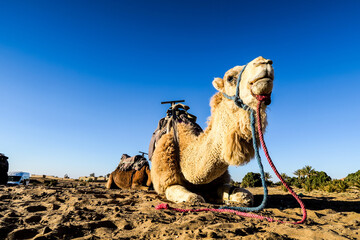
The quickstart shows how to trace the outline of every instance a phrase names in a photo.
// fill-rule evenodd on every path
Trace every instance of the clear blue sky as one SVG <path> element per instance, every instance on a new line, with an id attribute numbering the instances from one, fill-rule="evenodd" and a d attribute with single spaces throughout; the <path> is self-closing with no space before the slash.
<path id="1" fill-rule="evenodd" d="M 359 144 L 359 132 L 360 112 L 358 92 L 360 88 L 360 24 L 360 1 L 133 1 L 0 1 L 0 151 L 9 156 L 10 171 L 19 170 L 39 174 L 76 177 L 95 173 L 98 177 L 114 170 L 122 153 L 135 154 L 140 150 L 147 151 L 150 139 L 159 119 L 165 115 L 166 106 L 159 104 L 163 100 L 185 99 L 202 127 L 206 126 L 206 119 L 210 114 L 209 99 L 216 92 L 211 83 L 214 77 L 222 77 L 226 70 L 236 65 L 243 65 L 259 55 L 274 60 L 275 77 L 273 99 L 268 111 L 269 125 L 265 137 L 271 155 L 279 171 L 291 175 L 295 170 L 307 165 L 326 172 L 333 178 L 341 178 L 360 169 Z M 247 171 L 258 171 L 256 161 L 244 167 L 229 167 L 234 180 L 240 181 Z M 263 158 L 266 171 L 272 172 Z"/>

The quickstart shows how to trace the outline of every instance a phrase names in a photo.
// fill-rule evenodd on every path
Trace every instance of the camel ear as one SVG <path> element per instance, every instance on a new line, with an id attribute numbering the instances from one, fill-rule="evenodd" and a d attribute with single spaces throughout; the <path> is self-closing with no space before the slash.
<path id="1" fill-rule="evenodd" d="M 212 83 L 215 89 L 217 89 L 219 91 L 223 91 L 224 87 L 224 80 L 221 78 L 215 78 Z"/>

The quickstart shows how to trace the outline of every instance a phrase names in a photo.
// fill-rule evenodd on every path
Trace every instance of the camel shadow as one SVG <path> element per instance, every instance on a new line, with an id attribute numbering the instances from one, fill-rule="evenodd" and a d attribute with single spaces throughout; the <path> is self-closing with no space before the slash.
<path id="1" fill-rule="evenodd" d="M 353 212 L 360 213 L 360 201 L 356 201 L 336 200 L 332 197 L 318 197 L 304 196 L 301 198 L 304 203 L 307 209 L 312 210 L 318 210 L 331 209 L 337 212 Z M 300 207 L 296 200 L 295 200 L 293 196 L 289 195 L 269 195 L 267 203 L 265 208 L 276 208 L 281 209 L 296 208 Z M 254 195 L 254 206 L 258 206 L 262 201 L 263 195 Z"/>

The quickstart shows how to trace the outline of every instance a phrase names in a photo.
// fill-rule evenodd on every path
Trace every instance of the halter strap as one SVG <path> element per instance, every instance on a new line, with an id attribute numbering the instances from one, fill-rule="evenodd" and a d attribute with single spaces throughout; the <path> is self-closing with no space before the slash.
<path id="1" fill-rule="evenodd" d="M 247 66 L 247 63 L 242 69 L 239 74 L 238 78 L 237 79 L 236 92 L 234 96 L 230 96 L 225 93 L 222 92 L 223 95 L 230 100 L 233 100 L 236 105 L 241 108 L 247 111 L 251 110 L 250 109 L 250 107 L 244 103 L 243 102 L 240 97 L 239 95 L 240 93 L 240 85 L 241 77 L 244 71 Z"/>

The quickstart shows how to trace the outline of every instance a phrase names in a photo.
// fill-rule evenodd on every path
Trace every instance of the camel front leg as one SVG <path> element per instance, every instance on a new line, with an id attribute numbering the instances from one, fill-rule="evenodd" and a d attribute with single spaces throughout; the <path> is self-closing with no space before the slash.
<path id="1" fill-rule="evenodd" d="M 152 184 L 151 175 L 150 168 L 147 166 L 146 170 L 147 178 L 146 186 L 149 188 L 150 188 Z"/>
<path id="2" fill-rule="evenodd" d="M 167 199 L 173 202 L 178 203 L 184 202 L 193 203 L 205 202 L 204 198 L 201 196 L 192 192 L 191 192 L 184 187 L 180 185 L 170 185 L 165 191 L 165 195 Z"/>
<path id="3" fill-rule="evenodd" d="M 111 189 L 111 187 L 113 183 L 113 173 L 111 173 L 107 182 L 106 187 L 107 189 Z"/>
<path id="4" fill-rule="evenodd" d="M 254 199 L 252 193 L 245 189 L 237 187 L 234 187 L 229 184 L 224 184 L 223 186 L 219 187 L 218 191 L 218 195 L 221 196 L 223 202 L 228 203 L 233 203 L 240 204 L 238 205 L 249 207 L 247 206 L 252 206 L 253 204 Z"/>

